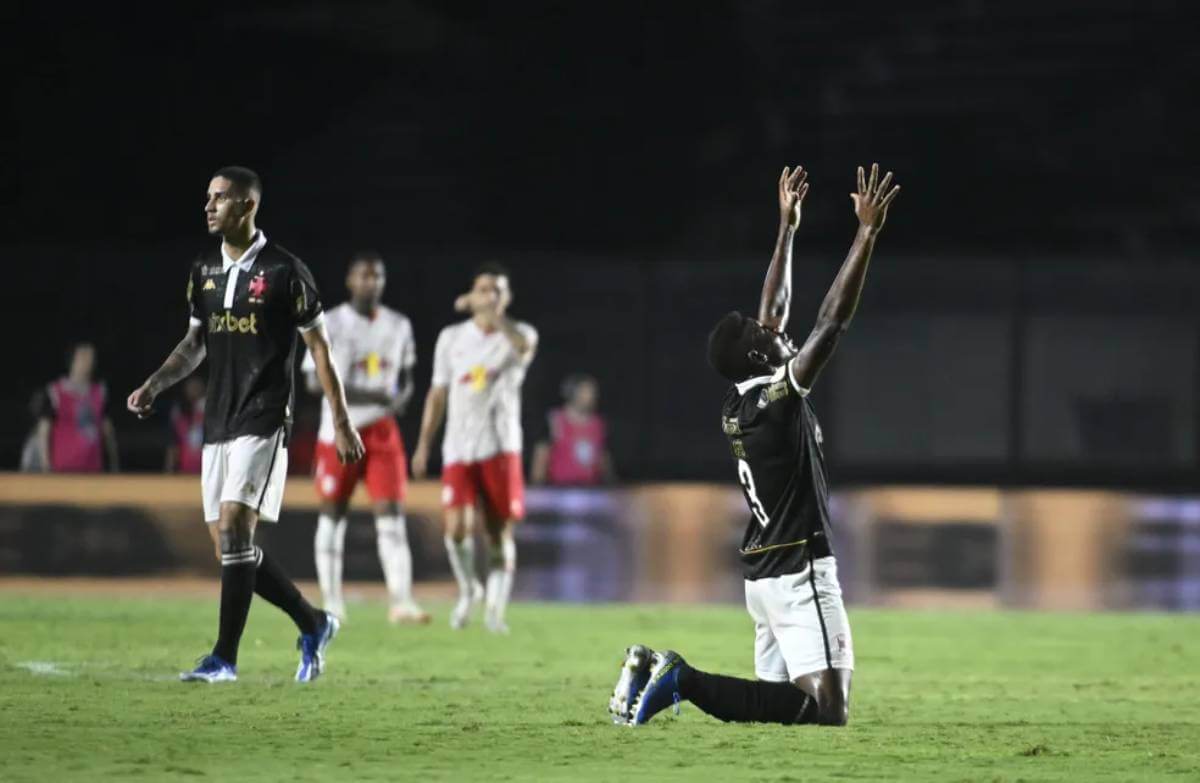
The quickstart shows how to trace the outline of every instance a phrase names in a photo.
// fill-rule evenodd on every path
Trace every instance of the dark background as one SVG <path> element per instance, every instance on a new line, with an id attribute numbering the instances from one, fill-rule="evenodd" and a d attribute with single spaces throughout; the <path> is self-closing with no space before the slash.
<path id="1" fill-rule="evenodd" d="M 515 315 L 539 326 L 543 345 L 525 388 L 526 421 L 532 435 L 566 372 L 590 371 L 600 379 L 618 468 L 624 478 L 724 478 L 729 469 L 715 414 L 724 385 L 704 366 L 704 335 L 723 311 L 754 308 L 776 228 L 775 180 L 783 164 L 803 163 L 812 184 L 798 241 L 793 333 L 802 338 L 855 230 L 848 197 L 856 164 L 880 160 L 904 186 L 880 243 L 857 320 L 815 393 L 837 479 L 846 480 L 1048 482 L 1190 486 L 1200 450 L 1196 397 L 1200 364 L 1196 86 L 1200 66 L 1193 15 L 1185 2 L 1046 0 L 817 4 L 765 0 L 692 4 L 507 3 L 482 11 L 436 2 L 182 3 L 89 8 L 23 3 L 3 11 L 9 38 L 9 197 L 1 212 L 6 365 L 12 374 L 0 393 L 0 466 L 16 466 L 32 390 L 61 372 L 66 345 L 81 337 L 95 341 L 112 397 L 119 402 L 166 354 L 185 330 L 184 279 L 190 258 L 211 244 L 202 221 L 203 192 L 213 169 L 232 162 L 254 167 L 266 181 L 261 227 L 310 263 L 330 302 L 340 301 L 345 260 L 355 248 L 378 247 L 390 263 L 387 302 L 411 315 L 419 339 L 419 395 L 427 384 L 433 342 L 476 263 L 497 258 L 514 271 Z M 160 424 L 139 423 L 115 409 L 126 467 L 160 466 Z M 412 446 L 419 399 L 402 423 Z"/>

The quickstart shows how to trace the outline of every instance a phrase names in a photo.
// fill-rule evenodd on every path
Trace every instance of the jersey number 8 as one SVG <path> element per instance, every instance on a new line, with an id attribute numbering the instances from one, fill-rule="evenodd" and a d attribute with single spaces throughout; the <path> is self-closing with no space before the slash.
<path id="1" fill-rule="evenodd" d="M 757 495 L 756 489 L 750 466 L 746 460 L 738 459 L 738 476 L 744 490 L 753 515 L 764 529 L 769 523 L 770 519 Z"/>

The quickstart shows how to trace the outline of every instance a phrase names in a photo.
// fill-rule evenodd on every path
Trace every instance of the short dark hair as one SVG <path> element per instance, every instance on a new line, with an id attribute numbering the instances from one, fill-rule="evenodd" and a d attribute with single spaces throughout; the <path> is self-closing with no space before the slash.
<path id="1" fill-rule="evenodd" d="M 475 270 L 471 278 L 472 285 L 480 276 L 489 275 L 498 277 L 502 276 L 511 278 L 510 272 L 506 267 L 499 263 L 494 261 L 490 261 L 482 264 Z"/>
<path id="2" fill-rule="evenodd" d="M 248 194 L 253 193 L 260 197 L 262 193 L 262 182 L 258 174 L 249 168 L 241 166 L 224 166 L 214 173 L 213 177 L 223 177 L 231 182 L 244 193 Z"/>
<path id="3" fill-rule="evenodd" d="M 732 382 L 739 382 L 754 375 L 758 368 L 750 359 L 748 355 L 750 348 L 745 342 L 748 320 L 740 312 L 732 311 L 721 318 L 710 333 L 708 340 L 708 362 L 720 375 Z"/>
<path id="4" fill-rule="evenodd" d="M 355 252 L 351 257 L 347 269 L 351 269 L 359 263 L 382 263 L 383 259 L 382 254 L 373 249 L 363 249 Z"/>

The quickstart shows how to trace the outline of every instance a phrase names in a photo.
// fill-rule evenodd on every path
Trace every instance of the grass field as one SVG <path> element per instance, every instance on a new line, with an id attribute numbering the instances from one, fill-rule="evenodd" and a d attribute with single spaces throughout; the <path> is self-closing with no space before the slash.
<path id="1" fill-rule="evenodd" d="M 395 629 L 382 622 L 380 607 L 360 605 L 331 651 L 327 677 L 308 687 L 294 685 L 294 632 L 282 614 L 256 601 L 244 641 L 238 684 L 216 686 L 179 684 L 174 676 L 210 645 L 216 602 L 202 599 L 20 597 L 0 593 L 0 781 L 180 779 L 323 781 L 336 780 L 724 780 L 1200 780 L 1200 618 L 1184 616 L 852 611 L 858 662 L 850 726 L 844 729 L 719 724 L 685 703 L 680 718 L 664 715 L 638 730 L 610 725 L 605 708 L 624 645 L 634 641 L 677 648 L 699 668 L 746 676 L 751 673 L 749 620 L 738 608 L 517 605 L 512 613 L 513 635 L 495 639 L 476 627 L 453 634 L 440 621 L 433 627 Z"/>

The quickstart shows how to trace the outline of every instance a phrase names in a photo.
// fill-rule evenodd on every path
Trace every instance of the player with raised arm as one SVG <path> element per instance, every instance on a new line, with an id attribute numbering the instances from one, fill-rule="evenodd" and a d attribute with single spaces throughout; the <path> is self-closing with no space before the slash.
<path id="1" fill-rule="evenodd" d="M 522 470 L 521 387 L 537 347 L 538 335 L 532 326 L 506 317 L 512 294 L 508 271 L 496 264 L 487 264 L 476 271 L 470 292 L 460 296 L 455 309 L 469 309 L 472 318 L 443 328 L 436 343 L 432 383 L 425 402 L 419 441 L 413 456 L 413 473 L 418 479 L 426 474 L 431 444 L 445 417 L 446 430 L 443 442 L 443 503 L 445 511 L 445 547 L 461 594 L 449 622 L 454 629 L 463 628 L 480 593 L 475 575 L 473 535 L 475 508 L 481 503 L 489 547 L 488 572 L 485 595 L 485 625 L 491 632 L 507 633 L 505 615 L 517 563 L 513 527 L 524 515 L 524 486 Z"/>
<path id="2" fill-rule="evenodd" d="M 722 721 L 844 725 L 849 717 L 849 692 L 855 657 L 832 549 L 821 429 L 807 395 L 854 315 L 876 238 L 900 186 L 891 187 L 891 172 L 880 179 L 878 165 L 873 165 L 868 179 L 860 166 L 856 192 L 851 195 L 859 226 L 852 247 L 821 306 L 815 326 L 799 351 L 784 332 L 790 311 L 792 242 L 808 187 L 803 169 L 784 169 L 779 181 L 780 227 L 775 251 L 765 279 L 757 320 L 732 311 L 719 321 L 709 336 L 708 362 L 732 384 L 724 399 L 721 422 L 751 514 L 741 547 L 747 607 L 755 623 L 755 681 L 706 673 L 692 667 L 675 651 L 655 652 L 641 645 L 630 647 L 609 706 L 615 722 L 642 725 L 659 712 L 685 699 Z"/>
<path id="3" fill-rule="evenodd" d="M 408 317 L 381 304 L 387 276 L 380 254 L 366 250 L 353 256 L 345 279 L 351 300 L 327 311 L 325 319 L 336 363 L 344 380 L 351 421 L 362 437 L 366 456 L 358 463 L 344 464 L 338 459 L 333 409 L 324 401 L 316 451 L 315 486 L 321 502 L 313 549 L 324 607 L 344 621 L 346 612 L 342 587 L 343 551 L 349 501 L 359 480 L 363 480 L 374 507 L 378 554 L 389 598 L 389 621 L 396 623 L 429 623 L 430 615 L 420 608 L 412 597 L 412 564 L 403 505 L 407 486 L 407 467 L 403 441 L 395 417 L 405 410 L 413 392 L 412 370 L 417 360 L 412 328 Z M 313 354 L 307 354 L 303 364 L 310 392 L 321 392 Z"/>
<path id="4" fill-rule="evenodd" d="M 310 271 L 297 257 L 268 239 L 254 224 L 263 189 L 256 173 L 243 167 L 224 167 L 209 182 L 205 210 L 209 234 L 223 237 L 218 250 L 193 263 L 186 291 L 191 317 L 186 335 L 157 371 L 127 398 L 127 409 L 143 418 L 150 414 L 158 395 L 193 372 L 207 356 L 209 364 L 201 474 L 204 517 L 222 568 L 218 639 L 212 651 L 193 671 L 180 674 L 182 681 L 236 681 L 238 648 L 254 593 L 286 612 L 299 628 L 300 663 L 294 679 L 309 682 L 323 673 L 325 650 L 339 628 L 337 618 L 310 605 L 274 559 L 253 543 L 258 520 L 278 521 L 286 479 L 287 445 L 293 400 L 293 371 L 298 331 L 313 356 L 318 377 L 334 412 L 336 449 L 342 462 L 360 460 L 364 449 L 349 417 L 339 374 L 331 358 L 319 297 Z"/>

